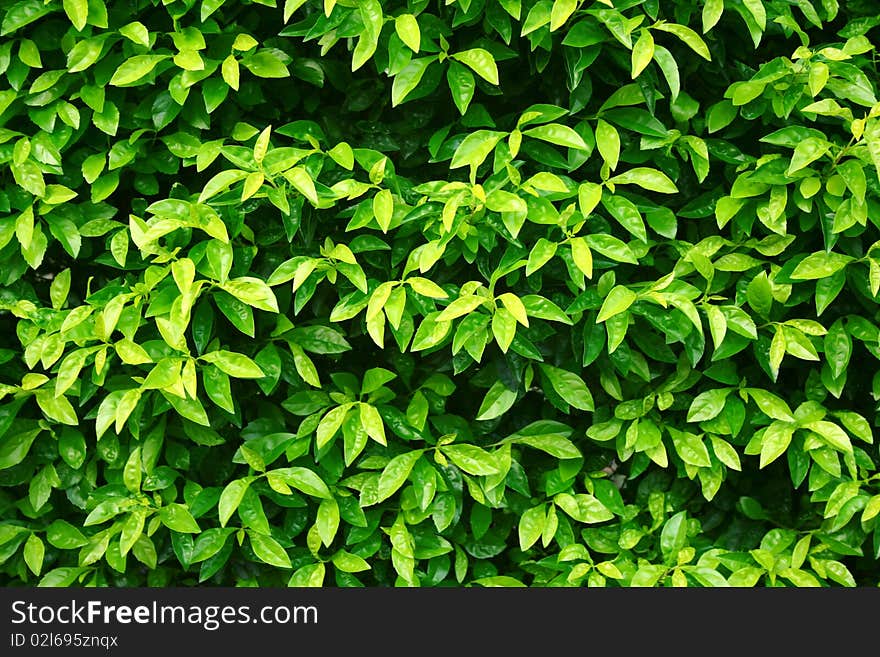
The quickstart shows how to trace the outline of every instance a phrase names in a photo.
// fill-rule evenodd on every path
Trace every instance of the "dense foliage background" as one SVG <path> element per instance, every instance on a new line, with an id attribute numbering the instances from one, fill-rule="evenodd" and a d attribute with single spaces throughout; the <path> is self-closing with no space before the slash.
<path id="1" fill-rule="evenodd" d="M 880 583 L 880 462 L 873 436 L 879 396 L 880 128 L 875 47 L 880 16 L 874 2 L 853 0 L 277 0 L 4 0 L 0 5 L 0 578 L 5 585 L 194 585 L 873 586 Z"/>

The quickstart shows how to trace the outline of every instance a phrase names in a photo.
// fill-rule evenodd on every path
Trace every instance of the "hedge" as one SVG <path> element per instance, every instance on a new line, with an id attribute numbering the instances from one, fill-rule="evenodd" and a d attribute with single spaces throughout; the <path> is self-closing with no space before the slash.
<path id="1" fill-rule="evenodd" d="M 6 586 L 873 586 L 880 583 L 880 461 L 873 437 L 880 394 L 880 109 L 875 48 L 880 12 L 866 0 L 201 0 L 19 0 L 0 6 L 0 583 Z"/>

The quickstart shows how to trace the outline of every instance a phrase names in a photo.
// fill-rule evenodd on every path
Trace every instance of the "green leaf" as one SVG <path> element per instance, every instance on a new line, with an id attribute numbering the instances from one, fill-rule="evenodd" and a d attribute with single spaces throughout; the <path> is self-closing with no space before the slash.
<path id="1" fill-rule="evenodd" d="M 367 561 L 358 555 L 342 550 L 340 550 L 332 556 L 332 562 L 337 569 L 347 573 L 353 573 L 366 571 L 372 569 Z"/>
<path id="2" fill-rule="evenodd" d="M 361 386 L 361 395 L 367 395 L 378 390 L 387 383 L 397 378 L 396 374 L 384 368 L 371 368 L 365 372 Z"/>
<path id="3" fill-rule="evenodd" d="M 880 515 L 880 495 L 874 495 L 867 503 L 861 517 L 862 522 L 866 522 Z"/>
<path id="4" fill-rule="evenodd" d="M 763 413 L 773 419 L 781 420 L 787 422 L 793 422 L 795 418 L 787 404 L 779 397 L 765 390 L 752 388 L 745 389 L 748 394 L 755 402 Z"/>
<path id="5" fill-rule="evenodd" d="M 619 285 L 613 288 L 603 302 L 597 317 L 596 323 L 601 323 L 617 315 L 626 311 L 637 299 L 637 295 L 626 287 Z"/>
<path id="6" fill-rule="evenodd" d="M 326 326 L 315 325 L 295 328 L 290 334 L 295 342 L 305 350 L 320 354 L 339 354 L 351 350 L 351 345 L 340 332 Z"/>
<path id="7" fill-rule="evenodd" d="M 430 64 L 435 61 L 435 57 L 424 57 L 411 60 L 394 78 L 392 89 L 392 106 L 396 106 L 403 102 L 410 93 L 417 88 Z"/>
<path id="8" fill-rule="evenodd" d="M 526 436 L 520 436 L 515 438 L 515 442 L 526 445 L 545 452 L 559 459 L 573 459 L 580 458 L 582 455 L 579 449 L 569 440 L 562 435 L 549 433 L 549 434 Z"/>
<path id="9" fill-rule="evenodd" d="M 577 22 L 568 30 L 563 40 L 563 45 L 578 48 L 582 48 L 601 43 L 608 40 L 608 35 L 596 21 L 587 19 Z"/>
<path id="10" fill-rule="evenodd" d="M 269 286 L 263 281 L 257 278 L 245 276 L 228 281 L 219 287 L 240 301 L 259 310 L 275 313 L 279 312 L 278 304 L 274 294 Z"/>
<path id="11" fill-rule="evenodd" d="M 23 27 L 33 22 L 38 20 L 53 10 L 53 8 L 37 0 L 24 0 L 9 7 L 4 16 L 2 24 L 0 27 L 0 37 L 14 32 Z"/>
<path id="12" fill-rule="evenodd" d="M 704 33 L 709 31 L 719 22 L 724 10 L 724 0 L 707 0 L 703 7 L 702 14 L 702 29 Z"/>
<path id="13" fill-rule="evenodd" d="M 819 279 L 828 277 L 845 268 L 854 259 L 846 255 L 833 252 L 828 253 L 823 251 L 812 254 L 803 259 L 791 273 L 791 278 L 799 280 L 808 280 Z"/>
<path id="14" fill-rule="evenodd" d="M 759 30 L 764 31 L 766 27 L 766 11 L 761 0 L 743 0 L 743 3 L 750 13 L 756 22 Z"/>
<path id="15" fill-rule="evenodd" d="M 88 8 L 88 4 L 86 0 L 63 0 L 63 7 L 65 12 L 77 31 L 82 31 L 86 24 L 89 12 Z"/>
<path id="16" fill-rule="evenodd" d="M 529 255 L 525 270 L 527 276 L 532 274 L 542 268 L 555 254 L 559 244 L 552 242 L 544 238 L 539 238 L 535 243 Z"/>
<path id="17" fill-rule="evenodd" d="M 412 14 L 402 14 L 395 19 L 395 28 L 396 32 L 402 41 L 414 52 L 418 53 L 420 49 L 421 34 L 417 20 Z"/>
<path id="18" fill-rule="evenodd" d="M 823 156 L 830 150 L 831 144 L 825 140 L 814 137 L 808 137 L 797 143 L 791 161 L 785 175 L 790 176 L 809 165 Z"/>
<path id="19" fill-rule="evenodd" d="M 196 538 L 193 547 L 192 554 L 190 558 L 190 563 L 199 563 L 204 561 L 213 557 L 222 550 L 228 538 L 234 530 L 231 528 L 211 528 L 201 532 Z"/>
<path id="20" fill-rule="evenodd" d="M 764 317 L 768 317 L 772 307 L 773 301 L 772 290 L 767 276 L 765 272 L 760 272 L 749 284 L 747 290 L 747 299 L 751 308 Z"/>
<path id="21" fill-rule="evenodd" d="M 819 587 L 821 586 L 818 580 L 811 574 L 802 570 L 791 568 L 788 568 L 780 570 L 779 575 L 789 580 L 799 587 Z"/>
<path id="22" fill-rule="evenodd" d="M 762 436 L 760 456 L 760 467 L 764 468 L 784 453 L 787 449 L 791 441 L 794 431 L 793 427 L 786 422 L 778 420 L 770 424 Z"/>
<path id="23" fill-rule="evenodd" d="M 513 341 L 516 331 L 517 322 L 513 314 L 506 308 L 497 308 L 492 317 L 492 333 L 498 345 L 502 352 L 506 353 Z"/>
<path id="24" fill-rule="evenodd" d="M 16 183 L 25 190 L 37 197 L 43 197 L 46 192 L 46 186 L 43 174 L 40 169 L 34 162 L 28 160 L 18 164 L 12 163 L 11 169 Z"/>
<path id="25" fill-rule="evenodd" d="M 674 103 L 679 97 L 681 85 L 679 67 L 673 55 L 665 48 L 659 44 L 655 44 L 654 51 L 654 61 L 657 62 L 670 89 L 671 95 L 671 99 Z"/>
<path id="26" fill-rule="evenodd" d="M 707 61 L 711 61 L 711 56 L 707 45 L 697 33 L 688 27 L 678 24 L 659 22 L 653 28 L 664 31 L 675 35 L 701 57 Z"/>
<path id="27" fill-rule="evenodd" d="M 255 362 L 245 355 L 225 350 L 219 350 L 205 354 L 201 358 L 205 361 L 211 363 L 226 374 L 232 377 L 243 379 L 255 379 L 262 378 L 266 375 Z"/>
<path id="28" fill-rule="evenodd" d="M 83 535 L 81 531 L 71 524 L 61 519 L 57 519 L 46 529 L 46 539 L 49 544 L 56 548 L 69 550 L 81 547 L 87 543 L 88 539 Z"/>
<path id="29" fill-rule="evenodd" d="M 92 39 L 81 40 L 67 53 L 67 73 L 81 72 L 89 68 L 99 60 L 104 44 L 104 39 Z"/>
<path id="30" fill-rule="evenodd" d="M 492 475 L 498 473 L 498 466 L 493 457 L 490 453 L 474 445 L 464 444 L 444 445 L 441 450 L 444 455 L 463 471 L 472 475 Z"/>
<path id="31" fill-rule="evenodd" d="M 526 295 L 521 298 L 524 306 L 529 316 L 563 323 L 569 325 L 573 323 L 564 311 L 547 299 L 538 295 Z"/>
<path id="32" fill-rule="evenodd" d="M 584 239 L 579 237 L 575 237 L 570 239 L 569 243 L 571 247 L 572 259 L 577 267 L 586 277 L 591 279 L 593 275 L 593 261 L 592 254 Z"/>
<path id="33" fill-rule="evenodd" d="M 441 319 L 441 313 L 433 313 L 424 317 L 417 330 L 413 339 L 410 349 L 413 353 L 434 347 L 441 343 L 449 334 L 451 330 L 451 321 Z"/>
<path id="34" fill-rule="evenodd" d="M 318 206 L 319 202 L 314 182 L 312 178 L 306 170 L 301 167 L 295 167 L 283 173 L 285 177 L 312 205 Z"/>
<path id="35" fill-rule="evenodd" d="M 210 421 L 204 408 L 199 400 L 194 398 L 181 398 L 169 393 L 162 391 L 162 395 L 171 405 L 178 415 L 202 426 L 210 426 Z M 122 404 L 121 399 L 119 404 Z"/>
<path id="36" fill-rule="evenodd" d="M 384 423 L 378 409 L 367 403 L 361 402 L 359 406 L 361 424 L 364 429 L 371 438 L 382 445 L 387 445 Z"/>
<path id="37" fill-rule="evenodd" d="M 31 431 L 17 432 L 13 435 L 6 436 L 0 443 L 0 470 L 12 467 L 22 462 L 27 455 L 33 442 L 42 431 L 41 429 L 35 429 Z"/>
<path id="38" fill-rule="evenodd" d="M 123 338 L 114 344 L 116 352 L 124 363 L 132 365 L 139 365 L 153 362 L 150 356 L 143 347 L 127 339 Z M 75 378 L 82 367 L 86 354 L 75 352 L 76 356 L 72 354 L 68 357 L 75 357 L 70 366 L 77 365 L 76 372 L 73 376 Z M 67 357 L 62 363 L 62 368 L 66 365 Z M 56 383 L 56 394 L 58 394 L 58 386 Z"/>
<path id="39" fill-rule="evenodd" d="M 711 106 L 708 111 L 707 116 L 707 125 L 709 133 L 718 132 L 732 123 L 738 115 L 738 108 L 731 102 L 727 100 L 723 100 Z"/>
<path id="40" fill-rule="evenodd" d="M 741 470 L 741 464 L 739 456 L 735 449 L 729 443 L 717 436 L 710 436 L 714 454 L 717 458 L 729 468 L 739 471 Z"/>
<path id="41" fill-rule="evenodd" d="M 478 130 L 469 135 L 463 140 L 454 153 L 450 167 L 457 168 L 468 165 L 475 168 L 479 166 L 493 149 L 501 138 L 505 136 L 506 133 L 487 130 Z"/>
<path id="42" fill-rule="evenodd" d="M 242 180 L 247 177 L 247 172 L 238 170 L 221 171 L 211 178 L 205 185 L 198 199 L 200 204 L 226 189 L 231 185 Z"/>
<path id="43" fill-rule="evenodd" d="M 599 203 L 602 197 L 602 186 L 595 183 L 585 182 L 578 187 L 578 200 L 579 208 L 584 217 L 588 217 Z"/>
<path id="44" fill-rule="evenodd" d="M 40 581 L 38 586 L 43 587 L 69 587 L 87 570 L 86 568 L 60 567 L 52 570 L 45 575 Z"/>
<path id="45" fill-rule="evenodd" d="M 644 29 L 633 47 L 631 55 L 631 76 L 633 80 L 638 77 L 650 63 L 654 57 L 655 51 L 655 45 L 654 40 L 648 29 Z"/>
<path id="46" fill-rule="evenodd" d="M 137 55 L 129 58 L 119 66 L 111 78 L 109 84 L 115 86 L 122 86 L 129 85 L 140 80 L 152 72 L 158 64 L 169 57 L 166 55 Z"/>
<path id="47" fill-rule="evenodd" d="M 839 411 L 835 414 L 847 430 L 856 437 L 869 444 L 873 444 L 873 438 L 871 426 L 864 417 L 857 413 L 852 411 Z"/>
<path id="48" fill-rule="evenodd" d="M 273 49 L 265 49 L 245 57 L 241 60 L 241 64 L 257 77 L 277 79 L 289 77 L 290 73 L 277 51 Z"/>
<path id="49" fill-rule="evenodd" d="M 590 248 L 609 258 L 618 262 L 623 262 L 633 264 L 638 264 L 638 260 L 630 247 L 620 240 L 610 235 L 602 234 L 591 234 L 585 236 L 584 239 Z"/>
<path id="50" fill-rule="evenodd" d="M 465 114 L 473 98 L 476 87 L 474 77 L 470 70 L 461 64 L 453 60 L 449 60 L 449 67 L 447 70 L 447 80 L 454 103 L 461 114 Z"/>
<path id="51" fill-rule="evenodd" d="M 512 293 L 507 292 L 498 296 L 496 300 L 500 300 L 503 306 L 514 318 L 521 326 L 529 327 L 528 315 L 527 311 L 521 299 Z"/>
<path id="52" fill-rule="evenodd" d="M 642 217 L 637 208 L 632 202 L 621 196 L 603 195 L 602 200 L 603 207 L 632 235 L 643 242 L 647 242 L 647 234 Z"/>
<path id="53" fill-rule="evenodd" d="M 249 531 L 248 534 L 254 554 L 262 561 L 270 565 L 282 568 L 292 568 L 290 559 L 283 547 L 271 536 L 254 531 Z"/>
<path id="54" fill-rule="evenodd" d="M 546 512 L 545 505 L 541 504 L 527 510 L 520 516 L 518 530 L 520 550 L 525 551 L 534 545 L 541 536 L 544 530 L 546 519 Z"/>
<path id="55" fill-rule="evenodd" d="M 590 148 L 579 134 L 567 126 L 556 123 L 550 123 L 523 131 L 524 135 L 528 136 L 557 145 L 584 151 L 590 151 Z"/>
<path id="56" fill-rule="evenodd" d="M 319 449 L 324 447 L 338 432 L 342 425 L 350 409 L 350 404 L 344 404 L 328 411 L 321 420 L 316 429 L 316 444 Z"/>
<path id="57" fill-rule="evenodd" d="M 597 125 L 595 133 L 597 147 L 601 156 L 611 170 L 616 169 L 619 159 L 621 144 L 619 133 L 614 126 L 602 119 L 599 119 Z"/>
<path id="58" fill-rule="evenodd" d="M 123 469 L 123 482 L 128 490 L 134 493 L 140 492 L 143 471 L 140 447 L 135 447 L 130 454 Z"/>
<path id="59" fill-rule="evenodd" d="M 240 67 L 234 55 L 230 54 L 223 61 L 221 67 L 221 74 L 224 81 L 233 89 L 237 91 L 239 89 L 240 81 Z"/>
<path id="60" fill-rule="evenodd" d="M 71 277 L 70 268 L 63 270 L 56 275 L 50 286 L 50 299 L 53 308 L 60 309 L 64 304 L 67 299 L 70 289 Z"/>
<path id="61" fill-rule="evenodd" d="M 297 569 L 291 577 L 288 584 L 289 586 L 304 587 L 322 587 L 325 574 L 325 565 L 322 561 L 318 563 L 308 564 Z"/>
<path id="62" fill-rule="evenodd" d="M 687 519 L 686 512 L 682 511 L 675 514 L 666 521 L 661 532 L 660 539 L 660 546 L 665 558 L 668 560 L 677 558 L 678 553 L 687 545 Z"/>
<path id="63" fill-rule="evenodd" d="M 461 62 L 469 67 L 489 83 L 495 85 L 499 84 L 498 70 L 493 56 L 486 50 L 482 48 L 474 48 L 454 54 L 452 58 Z"/>
<path id="64" fill-rule="evenodd" d="M 218 513 L 221 526 L 225 526 L 232 515 L 238 508 L 243 498 L 251 483 L 249 479 L 238 479 L 232 481 L 224 487 L 218 502 Z"/>
<path id="65" fill-rule="evenodd" d="M 313 471 L 307 468 L 298 466 L 292 466 L 287 468 L 271 471 L 276 475 L 282 478 L 287 484 L 308 495 L 322 499 L 330 499 L 332 495 L 325 482 Z"/>
<path id="66" fill-rule="evenodd" d="M 671 194 L 678 193 L 678 189 L 672 181 L 665 174 L 658 170 L 647 167 L 636 167 L 611 178 L 608 181 L 615 184 L 635 184 L 647 190 L 662 193 Z"/>
<path id="67" fill-rule="evenodd" d="M 187 507 L 181 504 L 171 504 L 161 507 L 159 510 L 158 515 L 164 525 L 170 529 L 178 532 L 187 533 L 199 533 L 201 530 Z"/>
<path id="68" fill-rule="evenodd" d="M 340 521 L 340 516 L 338 504 L 334 498 L 323 499 L 318 508 L 315 526 L 323 544 L 327 547 L 331 545 L 339 527 Z"/>
<path id="69" fill-rule="evenodd" d="M 559 493 L 553 499 L 554 503 L 567 514 L 575 520 L 582 523 L 593 524 L 613 519 L 615 515 L 591 494 L 580 494 L 574 495 L 566 493 Z"/>
<path id="70" fill-rule="evenodd" d="M 512 407 L 517 398 L 517 392 L 508 388 L 502 381 L 495 381 L 486 394 L 479 408 L 476 419 L 479 420 L 492 420 L 500 417 Z"/>
<path id="71" fill-rule="evenodd" d="M 118 29 L 119 33 L 134 42 L 145 47 L 150 47 L 149 32 L 145 25 L 139 21 L 134 21 Z"/>
<path id="72" fill-rule="evenodd" d="M 406 281 L 415 292 L 424 296 L 435 299 L 443 299 L 449 296 L 439 285 L 428 279 L 420 277 L 409 277 Z"/>
<path id="73" fill-rule="evenodd" d="M 731 388 L 717 388 L 702 392 L 695 397 L 691 403 L 688 411 L 687 418 L 687 422 L 701 422 L 710 420 L 718 416 L 724 408 L 725 402 L 731 391 Z"/>
<path id="74" fill-rule="evenodd" d="M 387 232 L 390 226 L 394 209 L 394 203 L 392 193 L 387 189 L 383 189 L 378 192 L 373 199 L 373 212 L 379 225 L 383 232 Z M 388 290 L 389 294 L 391 290 L 389 286 Z"/>
<path id="75" fill-rule="evenodd" d="M 580 410 L 589 411 L 594 411 L 594 403 L 593 398 L 586 384 L 581 377 L 572 372 L 541 363 L 540 368 L 551 384 L 556 393 L 565 401 Z"/>
<path id="76" fill-rule="evenodd" d="M 846 453 L 852 453 L 853 449 L 849 436 L 839 427 L 831 422 L 822 420 L 805 424 L 805 426 L 815 432 L 826 444 L 839 451 Z"/>
<path id="77" fill-rule="evenodd" d="M 378 503 L 387 499 L 403 486 L 403 485 L 409 477 L 416 462 L 422 455 L 422 450 L 417 450 L 402 454 L 393 458 L 384 468 L 379 478 L 377 490 L 377 498 L 370 500 Z"/>
<path id="78" fill-rule="evenodd" d="M 685 463 L 698 467 L 711 467 L 711 462 L 708 451 L 701 437 L 688 432 L 674 431 L 671 434 L 675 450 Z"/>
<path id="79" fill-rule="evenodd" d="M 570 16 L 574 13 L 577 8 L 578 4 L 577 0 L 555 0 L 551 9 L 550 28 L 551 32 L 557 30 L 566 23 Z"/>
<path id="80" fill-rule="evenodd" d="M 42 540 L 37 535 L 32 533 L 28 538 L 25 544 L 23 552 L 24 560 L 27 566 L 34 575 L 39 575 L 42 569 L 45 552 L 45 546 Z"/>

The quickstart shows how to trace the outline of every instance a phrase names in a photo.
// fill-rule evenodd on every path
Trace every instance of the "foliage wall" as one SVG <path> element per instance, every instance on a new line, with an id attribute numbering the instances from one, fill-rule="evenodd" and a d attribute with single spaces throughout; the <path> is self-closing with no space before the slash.
<path id="1" fill-rule="evenodd" d="M 507 586 L 854 586 L 880 582 L 880 462 L 873 436 L 880 390 L 880 240 L 880 127 L 875 48 L 880 12 L 867 0 L 132 0 L 3 0 L 0 10 L 0 577 L 5 585 Z"/>

